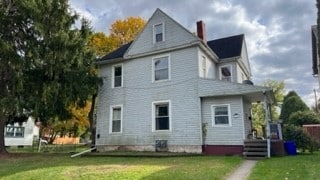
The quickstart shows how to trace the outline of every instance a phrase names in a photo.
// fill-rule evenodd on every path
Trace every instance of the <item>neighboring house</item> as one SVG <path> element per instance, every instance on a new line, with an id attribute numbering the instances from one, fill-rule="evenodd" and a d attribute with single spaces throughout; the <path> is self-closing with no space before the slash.
<path id="1" fill-rule="evenodd" d="M 319 88 L 320 86 L 320 79 L 319 72 L 320 64 L 318 50 L 318 36 L 317 25 L 313 25 L 311 28 L 312 47 L 312 62 L 313 76 L 318 78 L 319 84 Z"/>
<path id="2" fill-rule="evenodd" d="M 39 136 L 39 128 L 35 123 L 33 118 L 29 117 L 27 121 L 22 123 L 23 124 L 15 123 L 13 125 L 9 124 L 6 126 L 5 131 L 5 145 L 8 146 L 31 146 L 33 143 L 34 138 L 38 138 Z"/>
<path id="3" fill-rule="evenodd" d="M 267 105 L 272 103 L 273 97 L 272 90 L 265 87 L 255 86 L 249 81 L 251 74 L 244 35 L 238 35 L 210 41 L 206 41 L 205 27 L 202 21 L 197 22 L 197 36 L 192 33 L 159 9 L 157 9 L 147 23 L 142 31 L 132 43 L 126 44 L 97 61 L 99 75 L 103 80 L 103 84 L 100 88 L 97 109 L 97 123 L 96 146 L 99 151 L 106 151 L 120 149 L 143 151 L 159 151 L 182 152 L 217 154 L 242 154 L 244 141 L 251 133 L 251 102 L 263 101 Z"/>

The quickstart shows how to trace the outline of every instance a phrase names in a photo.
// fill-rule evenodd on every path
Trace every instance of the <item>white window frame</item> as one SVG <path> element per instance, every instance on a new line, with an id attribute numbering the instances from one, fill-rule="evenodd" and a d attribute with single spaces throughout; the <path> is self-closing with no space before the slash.
<path id="1" fill-rule="evenodd" d="M 152 58 L 152 82 L 158 82 L 167 81 L 171 80 L 171 59 L 170 54 L 168 54 L 166 55 L 156 56 Z M 159 80 L 155 80 L 155 60 L 160 59 L 158 58 L 162 58 L 164 57 L 168 57 L 168 79 Z"/>
<path id="2" fill-rule="evenodd" d="M 155 44 L 160 42 L 164 42 L 165 40 L 165 25 L 162 21 L 161 23 L 154 24 L 153 27 L 153 43 Z M 162 25 L 162 41 L 157 42 L 156 40 L 155 27 L 158 25 Z"/>
<path id="3" fill-rule="evenodd" d="M 171 105 L 171 101 L 169 100 L 164 100 L 160 101 L 156 101 L 152 102 L 152 132 L 171 132 L 172 130 L 172 122 Z M 169 108 L 168 110 L 169 116 L 169 129 L 167 130 L 156 130 L 156 105 L 158 105 L 159 104 L 168 104 Z"/>
<path id="4" fill-rule="evenodd" d="M 215 105 L 211 105 L 211 112 L 212 126 L 215 127 L 231 127 L 232 125 L 231 113 L 230 104 L 213 104 Z M 215 121 L 215 109 L 216 107 L 220 107 L 223 106 L 227 106 L 228 110 L 228 124 L 216 124 Z"/>
<path id="5" fill-rule="evenodd" d="M 123 63 L 119 64 L 116 64 L 112 66 L 112 77 L 111 75 L 112 79 L 112 88 L 119 88 L 123 87 Z M 118 68 L 116 67 L 121 67 L 121 86 L 119 86 L 115 87 L 115 68 Z"/>
<path id="6" fill-rule="evenodd" d="M 123 121 L 123 105 L 121 104 L 117 105 L 112 105 L 110 106 L 110 110 L 109 125 L 109 134 L 118 134 L 122 133 Z M 121 113 L 120 132 L 112 132 L 113 114 L 113 110 L 117 108 L 120 108 L 121 109 Z"/>
<path id="7" fill-rule="evenodd" d="M 230 67 L 230 73 L 231 73 L 230 77 L 230 81 L 225 81 L 228 82 L 233 82 L 233 74 L 232 70 L 233 72 L 232 65 L 223 65 L 225 66 L 221 66 L 219 69 L 219 79 L 222 80 L 223 80 L 222 77 L 222 68 L 226 67 Z"/>

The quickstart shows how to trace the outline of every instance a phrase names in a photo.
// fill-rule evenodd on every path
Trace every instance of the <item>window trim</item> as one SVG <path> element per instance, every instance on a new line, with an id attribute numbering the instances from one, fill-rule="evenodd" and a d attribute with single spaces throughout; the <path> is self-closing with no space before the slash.
<path id="1" fill-rule="evenodd" d="M 117 105 L 111 105 L 110 107 L 109 122 L 109 134 L 118 134 L 122 133 L 123 123 L 123 105 L 121 104 Z M 119 108 L 121 109 L 121 113 L 120 117 L 121 115 L 120 126 L 120 132 L 112 132 L 113 114 L 113 109 L 116 109 L 114 108 Z"/>
<path id="2" fill-rule="evenodd" d="M 230 104 L 215 104 L 211 105 L 211 113 L 212 127 L 230 127 L 232 126 L 231 111 Z M 216 124 L 215 119 L 215 109 L 216 107 L 220 107 L 223 106 L 227 106 L 228 110 L 228 124 Z"/>
<path id="3" fill-rule="evenodd" d="M 153 26 L 153 44 L 160 43 L 160 42 L 164 42 L 165 40 L 165 26 L 164 22 L 159 23 L 155 24 Z M 158 25 L 162 25 L 162 41 L 157 42 L 156 40 L 155 27 Z"/>
<path id="4" fill-rule="evenodd" d="M 112 77 L 111 75 L 112 79 L 111 88 L 119 88 L 123 87 L 123 63 L 119 64 L 112 65 Z M 115 68 L 118 68 L 116 67 L 121 67 L 121 86 L 119 86 L 115 87 Z"/>
<path id="5" fill-rule="evenodd" d="M 226 67 L 230 67 L 230 73 L 231 73 L 230 77 L 230 81 L 225 81 L 228 82 L 233 82 L 233 71 L 232 73 L 233 70 L 232 65 L 224 65 L 220 67 L 219 70 L 219 79 L 222 80 L 222 70 L 221 72 L 222 68 Z"/>
<path id="6" fill-rule="evenodd" d="M 152 57 L 152 83 L 157 82 L 170 81 L 171 79 L 171 59 L 170 54 L 165 54 L 167 55 L 164 55 Z M 155 60 L 160 58 L 164 58 L 162 57 L 168 57 L 168 79 L 156 80 L 155 79 Z"/>
<path id="7" fill-rule="evenodd" d="M 162 100 L 160 101 L 153 101 L 152 104 L 152 132 L 171 132 L 172 130 L 172 119 L 171 104 L 171 100 Z M 169 119 L 169 129 L 167 130 L 156 130 L 156 111 L 155 113 L 156 109 L 155 106 L 159 104 L 164 104 L 167 103 L 169 107 L 168 111 Z"/>

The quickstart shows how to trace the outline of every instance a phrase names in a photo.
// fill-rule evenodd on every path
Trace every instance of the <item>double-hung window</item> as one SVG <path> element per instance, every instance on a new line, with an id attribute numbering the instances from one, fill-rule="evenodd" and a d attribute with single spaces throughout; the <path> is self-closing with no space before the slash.
<path id="1" fill-rule="evenodd" d="M 118 65 L 114 65 L 112 71 L 112 85 L 113 89 L 115 87 L 122 87 L 123 81 L 123 71 L 122 64 Z"/>
<path id="2" fill-rule="evenodd" d="M 169 56 L 164 56 L 162 57 L 158 57 L 153 59 L 153 68 L 154 72 L 153 73 L 153 81 L 167 80 L 170 79 L 170 61 Z"/>
<path id="3" fill-rule="evenodd" d="M 122 105 L 118 105 L 114 106 L 111 106 L 110 111 L 110 132 L 113 133 L 121 133 L 122 131 L 122 112 L 123 110 Z"/>
<path id="4" fill-rule="evenodd" d="M 220 69 L 220 80 L 227 81 L 231 82 L 232 80 L 232 67 L 230 66 L 222 66 Z"/>
<path id="5" fill-rule="evenodd" d="M 230 115 L 230 105 L 212 105 L 212 122 L 213 126 L 231 126 Z"/>
<path id="6" fill-rule="evenodd" d="M 166 130 L 166 131 L 170 130 L 170 101 L 161 101 L 157 102 L 154 102 L 153 105 L 153 126 L 155 131 L 159 131 Z"/>
<path id="7" fill-rule="evenodd" d="M 163 23 L 158 24 L 154 25 L 153 30 L 154 36 L 153 34 L 154 38 L 153 36 L 154 40 L 154 43 L 160 42 L 164 41 L 164 27 Z"/>

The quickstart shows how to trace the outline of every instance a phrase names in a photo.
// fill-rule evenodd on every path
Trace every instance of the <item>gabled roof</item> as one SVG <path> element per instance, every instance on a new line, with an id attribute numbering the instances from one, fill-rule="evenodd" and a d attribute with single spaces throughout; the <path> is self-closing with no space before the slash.
<path id="1" fill-rule="evenodd" d="M 242 48 L 244 37 L 244 35 L 242 34 L 240 35 L 232 36 L 214 40 L 208 41 L 207 44 L 217 55 L 220 59 L 228 58 L 233 57 L 241 56 Z"/>
<path id="2" fill-rule="evenodd" d="M 317 44 L 318 36 L 317 25 L 313 25 L 311 28 L 312 44 L 312 63 L 313 75 L 317 75 L 318 73 L 318 59 Z"/>
<path id="3" fill-rule="evenodd" d="M 99 59 L 97 60 L 100 61 L 104 61 L 120 58 L 122 58 L 125 53 L 131 44 L 132 42 L 129 43 L 124 45 L 123 45 L 119 48 L 106 55 Z"/>

